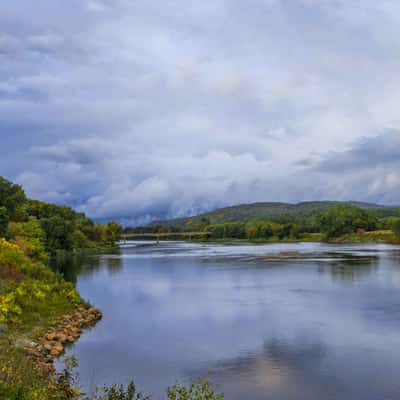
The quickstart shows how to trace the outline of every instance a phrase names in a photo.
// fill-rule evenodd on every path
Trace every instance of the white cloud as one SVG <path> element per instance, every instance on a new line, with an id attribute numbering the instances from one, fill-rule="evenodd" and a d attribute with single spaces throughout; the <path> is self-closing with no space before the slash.
<path id="1" fill-rule="evenodd" d="M 240 2 L 219 0 L 199 2 L 176 0 L 157 2 L 117 0 L 113 2 L 93 0 L 55 7 L 50 0 L 43 2 L 42 13 L 33 10 L 30 19 L 20 12 L 25 6 L 22 0 L 6 6 L 0 20 L 0 135 L 7 135 L 10 145 L 0 149 L 8 176 L 27 185 L 28 193 L 40 198 L 69 203 L 93 216 L 146 218 L 181 215 L 222 205 L 259 200 L 295 200 L 331 198 L 395 202 L 399 193 L 395 154 L 382 152 L 374 155 L 360 141 L 371 143 L 373 148 L 389 145 L 387 133 L 400 129 L 398 106 L 400 102 L 399 53 L 400 35 L 398 5 L 395 1 L 337 1 L 284 0 Z M 25 162 L 18 162 L 22 154 L 26 154 Z M 26 141 L 27 132 L 31 132 L 32 140 Z"/>

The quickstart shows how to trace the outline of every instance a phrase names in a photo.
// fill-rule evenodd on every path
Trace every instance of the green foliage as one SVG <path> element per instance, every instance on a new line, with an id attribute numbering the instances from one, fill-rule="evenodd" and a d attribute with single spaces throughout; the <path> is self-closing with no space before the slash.
<path id="1" fill-rule="evenodd" d="M 75 229 L 72 233 L 71 240 L 73 249 L 87 249 L 92 247 L 92 244 L 86 235 L 79 229 Z"/>
<path id="2" fill-rule="evenodd" d="M 54 254 L 57 250 L 74 251 L 78 249 L 108 247 L 115 246 L 122 232 L 122 228 L 117 222 L 111 222 L 106 225 L 96 224 L 82 213 L 78 213 L 69 207 L 55 205 L 35 200 L 27 199 L 21 186 L 11 183 L 0 176 L 0 237 L 7 237 L 20 246 L 28 256 L 40 261 L 44 261 L 46 257 L 45 252 Z"/>
<path id="3" fill-rule="evenodd" d="M 221 400 L 224 398 L 224 394 L 219 394 L 216 392 L 216 388 L 212 385 L 208 379 L 192 381 L 188 387 L 176 384 L 171 387 L 167 388 L 167 396 L 168 400 Z"/>
<path id="4" fill-rule="evenodd" d="M 5 237 L 7 233 L 9 218 L 9 216 L 7 210 L 4 206 L 1 206 L 0 209 L 0 237 Z"/>
<path id="5" fill-rule="evenodd" d="M 105 242 L 112 245 L 113 244 L 120 240 L 120 239 L 122 232 L 122 226 L 114 221 L 109 221 L 105 226 Z"/>
<path id="6" fill-rule="evenodd" d="M 15 290 L 0 296 L 0 323 L 18 323 L 24 309 L 32 308 L 36 301 L 45 301 L 51 291 L 50 285 L 42 281 L 30 280 L 24 280 Z"/>
<path id="7" fill-rule="evenodd" d="M 277 227 L 277 224 L 272 224 L 271 222 L 267 221 L 250 221 L 245 225 L 246 237 L 251 240 L 252 240 L 260 238 L 264 238 L 266 239 L 272 237 Z"/>
<path id="8" fill-rule="evenodd" d="M 32 262 L 17 245 L 11 243 L 0 237 L 0 267 L 11 267 L 23 273 L 26 278 L 19 282 L 11 283 L 6 286 L 4 286 L 0 294 L 0 322 L 16 324 L 26 317 L 33 317 L 36 313 L 40 314 L 48 306 L 61 305 L 62 307 L 66 304 L 74 305 L 82 302 L 78 294 L 72 284 L 66 282 L 59 276 L 52 272 L 41 263 Z"/>
<path id="9" fill-rule="evenodd" d="M 0 176 L 0 207 L 4 207 L 6 209 L 10 219 L 15 220 L 19 220 L 23 219 L 25 214 L 24 207 L 27 199 L 23 190 L 22 187 L 7 180 Z"/>
<path id="10" fill-rule="evenodd" d="M 36 261 L 40 261 L 45 262 L 47 259 L 47 254 L 45 248 L 45 234 L 39 222 L 35 217 L 31 217 L 27 222 L 10 222 L 8 228 L 8 234 L 12 242 L 18 245 L 23 250 L 26 255 Z"/>
<path id="11" fill-rule="evenodd" d="M 326 211 L 321 213 L 319 218 L 320 220 L 321 231 L 326 234 L 327 238 L 337 237 L 341 235 L 347 234 L 355 232 L 359 229 L 370 230 L 376 228 L 377 222 L 376 218 L 365 210 L 350 205 L 340 204 L 329 207 Z"/>
<path id="12" fill-rule="evenodd" d="M 191 382 L 188 386 L 177 384 L 167 388 L 166 393 L 168 400 L 222 400 L 225 395 L 217 393 L 214 385 L 212 385 L 208 379 L 200 379 Z M 134 383 L 132 381 L 126 388 L 122 385 L 104 386 L 101 392 L 98 391 L 92 396 L 85 398 L 85 400 L 150 400 L 150 397 L 143 395 L 143 393 L 138 391 Z"/>
<path id="13" fill-rule="evenodd" d="M 181 222 L 185 224 L 173 226 L 168 223 L 164 226 L 151 224 L 147 227 L 128 228 L 124 231 L 128 233 L 180 232 L 191 231 L 201 227 L 201 232 L 208 232 L 210 239 L 222 240 L 239 239 L 246 239 L 254 241 L 292 241 L 296 240 L 311 241 L 327 239 L 331 240 L 341 238 L 359 242 L 368 239 L 374 240 L 374 235 L 364 235 L 368 231 L 392 229 L 394 217 L 377 220 L 378 210 L 371 205 L 363 203 L 355 203 L 361 206 L 357 207 L 350 203 L 314 202 L 312 203 L 301 203 L 297 205 L 289 205 L 281 203 L 262 203 L 232 207 L 185 220 L 172 220 L 171 223 Z M 243 217 L 252 214 L 256 209 L 274 211 L 270 219 L 259 219 L 253 218 L 246 221 L 227 221 L 230 218 Z M 198 224 L 199 218 L 203 223 L 213 218 L 226 221 L 205 225 Z M 375 236 L 381 240 L 388 237 L 386 233 Z M 234 210 L 242 210 L 238 215 L 232 214 Z M 205 215 L 211 217 L 206 219 Z"/>
<path id="14" fill-rule="evenodd" d="M 209 221 L 209 225 L 231 222 L 266 221 L 274 222 L 280 224 L 293 223 L 302 226 L 306 226 L 306 232 L 317 232 L 315 224 L 319 222 L 315 219 L 319 214 L 331 206 L 337 204 L 344 204 L 351 205 L 372 212 L 379 218 L 394 216 L 400 217 L 400 207 L 379 206 L 375 204 L 356 202 L 347 202 L 343 203 L 328 201 L 318 201 L 314 202 L 304 202 L 296 204 L 280 203 L 260 203 L 246 204 L 223 208 L 210 212 L 187 218 L 181 218 L 164 221 L 156 221 L 149 225 L 148 229 L 155 226 L 174 227 L 185 229 L 198 226 L 203 221 Z"/>
<path id="15" fill-rule="evenodd" d="M 135 385 L 132 381 L 126 388 L 122 385 L 113 385 L 108 387 L 106 386 L 103 387 L 102 393 L 98 393 L 85 400 L 148 400 L 151 398 L 143 395 L 140 391 L 139 393 Z"/>
<path id="16" fill-rule="evenodd" d="M 212 238 L 218 238 L 216 239 L 225 238 L 233 238 L 231 237 L 240 238 L 246 238 L 245 224 L 241 223 L 227 223 L 223 224 L 216 224 L 204 227 L 210 234 Z"/>
<path id="17" fill-rule="evenodd" d="M 72 239 L 73 227 L 71 222 L 58 215 L 56 215 L 46 218 L 40 220 L 41 226 L 45 233 L 46 241 L 46 247 L 49 251 L 53 251 L 59 249 L 63 249 L 69 251 L 73 250 L 73 237 Z"/>
<path id="18" fill-rule="evenodd" d="M 400 219 L 397 219 L 397 220 L 393 222 L 392 229 L 397 239 L 400 239 Z"/>
<path id="19" fill-rule="evenodd" d="M 0 266 L 6 266 L 18 268 L 22 268 L 28 264 L 29 264 L 29 260 L 20 248 L 16 245 L 10 243 L 3 238 L 0 238 Z"/>
<path id="20" fill-rule="evenodd" d="M 72 400 L 70 393 L 66 388 L 58 384 L 49 385 L 49 382 L 39 375 L 35 369 L 33 360 L 27 358 L 25 353 L 5 342 L 0 342 L 0 399 L 9 400 Z"/>
<path id="21" fill-rule="evenodd" d="M 72 285 L 61 280 L 53 279 L 49 280 L 25 279 L 17 285 L 11 286 L 7 292 L 0 294 L 0 323 L 17 324 L 29 319 L 36 314 L 41 315 L 49 307 L 56 304 L 63 304 L 67 303 L 71 305 L 81 303 L 81 299 Z"/>

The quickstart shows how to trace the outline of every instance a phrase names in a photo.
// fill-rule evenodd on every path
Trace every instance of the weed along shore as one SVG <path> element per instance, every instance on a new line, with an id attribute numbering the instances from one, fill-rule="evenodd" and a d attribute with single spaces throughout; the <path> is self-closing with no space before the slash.
<path id="1" fill-rule="evenodd" d="M 55 372 L 54 363 L 55 359 L 64 353 L 66 347 L 72 344 L 79 339 L 83 331 L 94 326 L 102 317 L 102 313 L 93 307 L 87 308 L 79 305 L 74 313 L 66 314 L 56 319 L 55 323 L 44 336 L 35 341 L 31 341 L 25 349 L 32 358 L 39 373 L 50 378 L 54 376 Z"/>

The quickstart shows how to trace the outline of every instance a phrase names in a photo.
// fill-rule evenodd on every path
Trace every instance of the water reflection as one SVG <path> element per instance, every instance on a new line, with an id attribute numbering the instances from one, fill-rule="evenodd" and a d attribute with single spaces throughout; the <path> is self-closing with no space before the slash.
<path id="1" fill-rule="evenodd" d="M 71 351 L 79 359 L 82 382 L 86 388 L 105 383 L 126 382 L 133 377 L 145 391 L 153 394 L 155 399 L 161 399 L 164 388 L 175 381 L 209 373 L 231 400 L 248 399 L 356 399 L 398 398 L 400 394 L 397 373 L 400 367 L 400 263 L 399 248 L 387 246 L 335 246 L 314 244 L 240 245 L 211 245 L 183 243 L 163 243 L 158 246 L 150 243 L 123 248 L 120 254 L 103 255 L 88 258 L 76 271 L 80 271 L 77 284 L 83 296 L 102 309 L 105 318 L 91 331 L 86 333 Z M 282 252 L 291 252 L 294 257 L 278 258 Z"/>
<path id="2" fill-rule="evenodd" d="M 120 250 L 116 249 L 112 254 L 103 255 L 99 254 L 95 254 L 92 252 L 74 252 L 76 253 L 59 251 L 49 259 L 49 265 L 52 270 L 63 275 L 64 279 L 75 284 L 79 275 L 89 275 L 101 269 L 105 266 L 110 273 L 118 273 L 122 267 L 122 259 L 120 256 Z"/>
<path id="3" fill-rule="evenodd" d="M 340 280 L 348 283 L 352 283 L 364 277 L 368 277 L 373 272 L 377 270 L 379 263 L 379 256 L 345 256 L 335 255 L 335 258 L 324 262 L 316 261 L 319 273 L 324 274 L 329 274 L 333 280 Z"/>

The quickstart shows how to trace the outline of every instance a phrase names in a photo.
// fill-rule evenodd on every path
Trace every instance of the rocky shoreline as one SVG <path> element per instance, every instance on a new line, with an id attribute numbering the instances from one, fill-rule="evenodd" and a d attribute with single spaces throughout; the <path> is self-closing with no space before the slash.
<path id="1" fill-rule="evenodd" d="M 40 374 L 46 377 L 52 377 L 55 373 L 54 360 L 64 353 L 66 347 L 78 340 L 81 335 L 83 330 L 94 326 L 102 317 L 102 313 L 93 307 L 87 308 L 79 305 L 74 313 L 64 315 L 56 319 L 54 326 L 50 328 L 44 336 L 35 341 L 28 342 L 30 343 L 24 346 L 34 361 L 37 369 Z"/>

